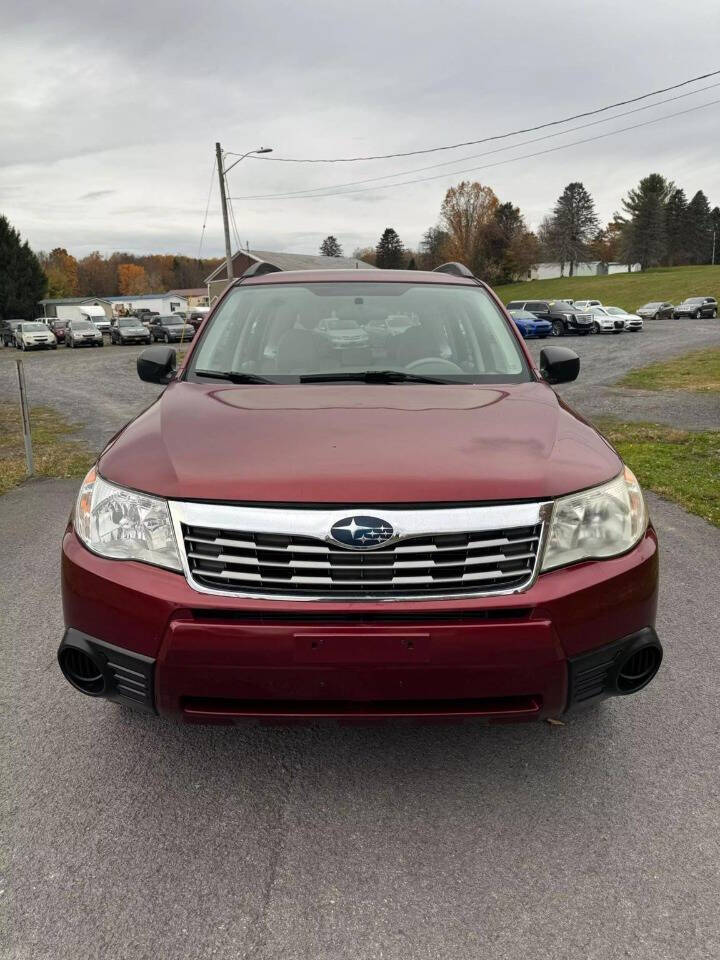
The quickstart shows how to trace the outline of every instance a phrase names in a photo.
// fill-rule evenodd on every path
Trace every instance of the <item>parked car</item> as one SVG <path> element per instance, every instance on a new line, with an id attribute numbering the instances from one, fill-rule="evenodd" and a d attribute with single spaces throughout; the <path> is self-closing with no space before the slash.
<path id="1" fill-rule="evenodd" d="M 115 320 L 110 330 L 110 344 L 117 344 L 142 343 L 151 344 L 151 335 L 148 329 L 139 319 L 131 317 L 122 317 Z"/>
<path id="2" fill-rule="evenodd" d="M 598 307 L 602 306 L 601 301 L 593 299 L 588 299 L 584 300 L 574 300 L 573 305 L 576 310 L 587 311 L 594 307 Z"/>
<path id="3" fill-rule="evenodd" d="M 393 338 L 403 333 L 410 328 L 417 325 L 417 320 L 413 315 L 397 314 L 371 317 L 365 327 L 370 346 L 379 349 L 384 349 L 389 346 Z"/>
<path id="4" fill-rule="evenodd" d="M 62 545 L 62 586 L 65 629 L 57 657 L 65 678 L 82 693 L 193 722 L 233 723 L 248 718 L 478 718 L 498 720 L 553 718 L 585 702 L 634 693 L 653 680 L 663 653 L 654 628 L 658 578 L 657 539 L 637 480 L 610 444 L 556 395 L 551 385 L 575 380 L 581 367 L 577 353 L 558 345 L 543 346 L 537 366 L 514 324 L 470 270 L 454 263 L 434 272 L 348 271 L 340 281 L 327 271 L 275 272 L 231 283 L 179 368 L 171 345 L 148 346 L 136 360 L 141 380 L 166 387 L 158 399 L 116 435 L 84 479 Z M 419 322 L 392 340 L 404 342 L 402 363 L 353 351 L 324 353 L 314 326 L 334 309 L 339 317 L 416 313 Z M 278 323 L 286 329 L 271 357 L 266 355 L 267 340 Z M 430 341 L 449 343 L 449 358 L 424 353 Z"/>
<path id="5" fill-rule="evenodd" d="M 58 343 L 64 343 L 65 341 L 68 320 L 61 318 L 48 318 L 46 322 L 49 329 L 51 329 L 55 336 Z"/>
<path id="6" fill-rule="evenodd" d="M 4 347 L 16 347 L 15 335 L 15 331 L 20 324 L 25 321 L 21 319 L 2 319 L 0 322 L 0 341 Z"/>
<path id="7" fill-rule="evenodd" d="M 717 318 L 717 301 L 715 297 L 692 297 L 685 300 L 674 308 L 674 318 L 679 319 L 683 317 L 691 317 L 698 320 L 700 317 L 713 318 Z"/>
<path id="8" fill-rule="evenodd" d="M 188 321 L 196 331 L 198 329 L 209 312 L 209 308 L 202 311 L 198 310 L 191 312 Z"/>
<path id="9" fill-rule="evenodd" d="M 564 301 L 557 300 L 547 301 L 531 300 L 529 301 L 513 301 L 507 304 L 507 310 L 524 310 L 530 312 L 540 319 L 546 320 L 552 325 L 551 335 L 557 337 L 572 333 L 583 335 L 593 332 L 592 317 L 589 312 L 576 311 L 575 307 Z"/>
<path id="10" fill-rule="evenodd" d="M 111 326 L 111 321 L 105 316 L 94 316 L 89 318 L 96 327 L 99 330 L 103 333 L 109 333 Z"/>
<path id="11" fill-rule="evenodd" d="M 524 310 L 513 310 L 509 312 L 520 332 L 525 339 L 537 337 L 542 338 L 546 338 L 552 333 L 552 327 L 549 321 L 541 319 L 528 311 Z"/>
<path id="12" fill-rule="evenodd" d="M 610 315 L 623 320 L 625 325 L 625 330 L 631 332 L 641 332 L 644 327 L 644 323 L 641 317 L 637 315 L 626 311 L 621 308 L 609 306 L 604 308 Z"/>
<path id="13" fill-rule="evenodd" d="M 142 308 L 134 311 L 134 316 L 139 319 L 146 325 L 149 325 L 155 318 L 159 316 L 159 313 L 145 308 Z"/>
<path id="14" fill-rule="evenodd" d="M 148 328 L 153 341 L 163 341 L 166 343 L 177 341 L 191 341 L 195 333 L 194 327 L 190 324 L 184 322 L 173 315 L 153 317 Z"/>
<path id="15" fill-rule="evenodd" d="M 16 347 L 23 351 L 34 349 L 57 349 L 57 341 L 52 331 L 41 321 L 22 321 L 15 326 L 14 334 Z"/>
<path id="16" fill-rule="evenodd" d="M 673 318 L 675 309 L 672 303 L 665 301 L 652 301 L 640 307 L 636 310 L 636 314 L 643 319 L 651 319 L 656 320 Z"/>
<path id="17" fill-rule="evenodd" d="M 66 348 L 75 348 L 83 346 L 93 347 L 95 346 L 104 347 L 103 334 L 90 320 L 83 320 L 73 319 L 68 322 L 66 330 L 65 341 Z"/>
<path id="18" fill-rule="evenodd" d="M 354 347 L 368 347 L 369 339 L 368 332 L 353 319 L 344 319 L 333 316 L 326 318 L 322 318 L 316 325 L 315 330 L 327 338 L 333 348 L 339 350 Z"/>
<path id="19" fill-rule="evenodd" d="M 624 317 L 624 312 L 620 308 L 595 306 L 589 309 L 593 319 L 593 330 L 595 334 L 606 333 L 610 333 L 614 334 L 623 333 L 626 328 Z"/>

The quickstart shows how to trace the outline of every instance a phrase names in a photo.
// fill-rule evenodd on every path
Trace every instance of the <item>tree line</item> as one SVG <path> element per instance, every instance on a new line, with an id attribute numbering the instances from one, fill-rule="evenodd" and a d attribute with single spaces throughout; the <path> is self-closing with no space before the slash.
<path id="1" fill-rule="evenodd" d="M 560 262 L 562 272 L 572 276 L 580 263 L 592 261 L 640 264 L 642 268 L 712 263 L 720 261 L 720 207 L 712 207 L 701 189 L 688 201 L 684 190 L 659 174 L 649 174 L 621 200 L 622 210 L 601 228 L 591 193 L 580 181 L 569 182 L 535 232 L 528 228 L 521 210 L 510 201 L 501 202 L 492 189 L 477 182 L 464 181 L 446 192 L 437 224 L 427 229 L 417 251 L 404 244 L 394 227 L 387 227 L 374 247 L 357 248 L 352 255 L 376 266 L 391 269 L 431 269 L 448 260 L 459 260 L 490 283 L 501 284 L 528 277 L 531 268 L 541 262 Z M 342 255 L 342 249 L 335 236 L 326 237 L 319 251 L 328 256 Z"/>

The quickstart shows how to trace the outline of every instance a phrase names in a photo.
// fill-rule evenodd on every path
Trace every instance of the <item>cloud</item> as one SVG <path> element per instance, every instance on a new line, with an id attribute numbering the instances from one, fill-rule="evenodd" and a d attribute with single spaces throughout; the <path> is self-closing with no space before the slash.
<path id="1" fill-rule="evenodd" d="M 82 200 L 90 200 L 99 199 L 103 197 L 109 196 L 117 192 L 112 189 L 105 189 L 88 192 L 82 195 L 77 199 Z"/>
<path id="2" fill-rule="evenodd" d="M 266 143 L 280 156 L 320 157 L 397 152 L 490 136 L 590 109 L 679 81 L 715 61 L 715 31 L 696 27 L 718 23 L 717 0 L 696 0 L 690 17 L 672 0 L 608 0 L 589 18 L 582 6 L 563 0 L 534 4 L 519 0 L 490 5 L 471 0 L 395 0 L 373 0 L 338 11 L 336 0 L 293 5 L 282 0 L 245 0 L 241 21 L 233 0 L 214 0 L 179 18 L 174 0 L 128 0 L 120 6 L 70 0 L 59 6 L 28 0 L 5 11 L 0 41 L 0 189 L 2 211 L 37 249 L 172 251 L 198 255 L 216 143 L 238 153 Z M 537 225 L 569 180 L 582 180 L 594 196 L 601 219 L 609 218 L 629 188 L 655 169 L 693 193 L 702 187 L 714 205 L 720 203 L 717 133 L 720 105 L 694 114 L 547 155 L 478 171 L 473 175 L 522 208 L 531 224 Z M 233 201 L 239 239 L 258 248 L 313 252 L 322 238 L 333 233 L 347 249 L 375 243 L 385 226 L 393 224 L 406 244 L 414 246 L 437 217 L 444 192 L 460 178 L 449 169 L 440 180 L 344 196 Z M 290 164 L 246 159 L 234 168 L 228 178 L 233 197 L 304 190 L 409 171 L 464 154 L 460 152 L 349 164 Z M 202 253 L 223 253 L 217 185 L 213 184 Z M 638 115 L 638 121 L 715 97 L 717 90 Z M 61 62 L 63 69 L 27 72 L 28 62 Z"/>

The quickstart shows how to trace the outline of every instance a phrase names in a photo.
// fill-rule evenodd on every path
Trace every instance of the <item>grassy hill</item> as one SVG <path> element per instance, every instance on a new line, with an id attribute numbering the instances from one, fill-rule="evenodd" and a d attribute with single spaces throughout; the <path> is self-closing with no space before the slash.
<path id="1" fill-rule="evenodd" d="M 654 300 L 667 300 L 675 304 L 689 296 L 714 296 L 720 299 L 720 265 L 704 265 L 653 269 L 640 273 L 624 273 L 601 277 L 580 277 L 522 282 L 496 287 L 496 292 L 504 303 L 517 299 L 561 299 L 566 296 L 575 299 L 599 299 L 603 304 L 617 306 L 633 311 L 645 303 Z"/>

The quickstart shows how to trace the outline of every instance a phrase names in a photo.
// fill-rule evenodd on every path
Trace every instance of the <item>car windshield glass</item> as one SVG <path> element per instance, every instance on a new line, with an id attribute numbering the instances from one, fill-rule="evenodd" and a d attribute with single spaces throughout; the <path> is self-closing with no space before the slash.
<path id="1" fill-rule="evenodd" d="M 605 307 L 605 312 L 612 315 L 623 315 L 626 311 L 616 307 Z"/>
<path id="2" fill-rule="evenodd" d="M 74 321 L 72 324 L 72 328 L 76 330 L 91 330 L 95 328 L 92 323 L 88 321 Z"/>
<path id="3" fill-rule="evenodd" d="M 358 323 L 351 319 L 344 320 L 331 318 L 325 321 L 326 328 L 331 331 L 350 330 L 359 329 Z"/>
<path id="4" fill-rule="evenodd" d="M 551 307 L 556 310 L 561 310 L 565 309 L 570 310 L 571 308 L 570 304 L 564 301 L 557 300 L 549 302 Z M 575 307 L 583 303 L 583 301 L 575 301 Z"/>
<path id="5" fill-rule="evenodd" d="M 144 326 L 138 320 L 134 319 L 121 319 L 117 321 L 117 327 L 138 328 Z"/>
<path id="6" fill-rule="evenodd" d="M 22 324 L 22 332 L 47 332 L 47 328 L 43 323 L 37 322 L 26 322 Z"/>
<path id="7" fill-rule="evenodd" d="M 689 303 L 695 303 L 699 304 L 704 302 L 704 299 L 700 297 L 692 297 L 694 298 L 689 298 L 684 302 Z"/>
<path id="8" fill-rule="evenodd" d="M 333 282 L 274 284 L 239 287 L 228 295 L 215 313 L 190 361 L 186 377 L 194 380 L 194 370 L 255 374 L 279 383 L 295 383 L 310 374 L 347 374 L 377 371 L 425 375 L 453 383 L 524 382 L 532 379 L 528 363 L 505 318 L 485 291 L 475 286 L 389 282 Z M 413 318 L 412 323 L 383 337 L 376 336 L 377 322 L 399 314 Z M 332 336 L 326 327 L 329 317 L 356 332 L 350 344 Z"/>
<path id="9" fill-rule="evenodd" d="M 656 308 L 661 306 L 663 305 L 659 302 L 650 302 L 646 304 L 645 305 L 643 309 Z"/>

